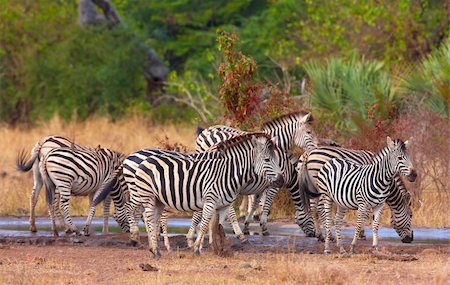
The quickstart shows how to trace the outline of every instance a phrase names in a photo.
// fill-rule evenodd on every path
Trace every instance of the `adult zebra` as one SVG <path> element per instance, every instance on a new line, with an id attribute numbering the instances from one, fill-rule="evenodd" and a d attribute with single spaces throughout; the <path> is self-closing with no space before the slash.
<path id="1" fill-rule="evenodd" d="M 65 137 L 52 135 L 52 136 L 43 137 L 37 142 L 31 151 L 31 156 L 27 161 L 25 152 L 21 151 L 18 156 L 16 162 L 18 170 L 23 172 L 27 172 L 33 169 L 33 186 L 30 201 L 30 216 L 29 220 L 30 226 L 30 231 L 35 232 L 37 231 L 35 220 L 35 209 L 38 197 L 43 184 L 41 174 L 39 169 L 39 165 L 42 160 L 47 154 L 47 153 L 53 149 L 62 147 L 80 150 L 93 150 L 93 149 L 82 145 L 76 144 Z M 103 211 L 104 217 L 103 228 L 103 232 L 108 232 L 108 223 L 110 208 L 111 197 L 109 196 L 104 199 L 103 204 L 104 207 Z M 57 212 L 59 217 L 62 218 L 60 214 L 58 193 L 56 193 L 54 202 L 54 207 L 59 210 Z M 117 191 L 112 191 L 111 193 L 114 197 L 116 207 L 122 203 L 116 199 L 120 199 L 120 195 L 115 197 L 118 193 Z M 62 225 L 64 225 L 64 221 L 61 219 Z M 125 225 L 121 224 L 122 228 Z M 116 185 L 113 189 L 116 189 Z"/>
<path id="2" fill-rule="evenodd" d="M 317 177 L 319 172 L 323 165 L 333 158 L 339 158 L 348 160 L 358 164 L 370 164 L 375 153 L 362 150 L 354 150 L 337 147 L 320 147 L 304 153 L 300 158 L 300 163 L 305 165 L 303 169 L 308 172 L 299 176 L 304 180 L 300 181 L 301 187 L 308 187 L 308 192 L 317 192 Z M 390 185 L 390 193 L 386 199 L 386 203 L 389 207 L 391 211 L 391 224 L 394 228 L 400 237 L 402 242 L 409 243 L 413 241 L 411 200 L 410 194 L 407 190 L 404 184 L 397 174 Z M 317 210 L 317 198 L 311 198 L 311 210 L 316 228 L 316 235 L 319 239 L 323 240 L 320 228 L 319 218 Z M 299 220 L 306 220 L 310 216 L 303 212 L 299 211 Z M 363 236 L 364 229 L 360 232 Z M 323 219 L 323 215 L 319 217 Z"/>
<path id="3" fill-rule="evenodd" d="M 234 201 L 238 194 L 257 178 L 264 177 L 269 181 L 277 185 L 284 183 L 275 152 L 276 147 L 270 137 L 263 133 L 248 133 L 219 143 L 209 152 L 188 155 L 167 151 L 156 150 L 154 155 L 150 156 L 140 163 L 135 175 L 135 182 L 134 187 L 129 188 L 130 194 L 128 213 L 130 223 L 131 239 L 139 242 L 138 229 L 134 213 L 138 206 L 142 204 L 145 210 L 144 214 L 151 252 L 158 258 L 160 254 L 156 237 L 157 233 L 156 226 L 164 207 L 172 208 L 183 211 L 202 211 L 202 220 L 199 234 L 194 245 L 194 254 L 200 254 L 203 239 L 213 212 L 218 211 L 222 221 L 230 205 Z"/>
<path id="4" fill-rule="evenodd" d="M 410 181 L 414 181 L 417 176 L 406 150 L 409 141 L 393 140 L 387 136 L 387 146 L 385 147 L 374 156 L 371 163 L 363 165 L 354 163 L 350 161 L 338 158 L 334 158 L 327 162 L 320 170 L 317 179 L 319 192 L 322 193 L 319 203 L 319 207 L 323 206 L 323 209 L 326 220 L 325 229 L 326 227 L 325 246 L 324 254 L 330 253 L 331 221 L 331 207 L 334 200 L 337 206 L 337 210 L 335 223 L 336 227 L 336 244 L 342 254 L 346 252 L 341 243 L 341 228 L 343 219 L 345 214 L 348 209 L 357 210 L 357 223 L 353 240 L 352 240 L 350 252 L 353 252 L 362 226 L 367 218 L 367 212 L 373 208 L 373 241 L 372 245 L 374 250 L 378 251 L 378 232 L 379 218 L 385 202 L 390 193 L 391 188 L 390 186 L 396 173 L 406 176 Z"/>
<path id="5" fill-rule="evenodd" d="M 262 131 L 275 138 L 277 145 L 283 152 L 287 152 L 295 146 L 308 150 L 317 147 L 318 141 L 317 137 L 311 129 L 311 124 L 313 120 L 311 113 L 306 113 L 301 111 L 283 115 L 263 124 Z M 196 140 L 196 151 L 206 151 L 215 144 L 221 141 L 247 132 L 221 125 L 210 127 L 201 131 Z M 295 187 L 292 185 L 287 187 L 291 190 L 291 195 L 296 206 L 296 219 L 297 223 L 305 225 L 302 228 L 307 236 L 314 236 L 312 221 L 299 214 L 304 212 L 301 197 L 303 197 L 301 192 L 295 190 Z M 267 219 L 271 204 L 278 189 L 271 188 L 266 193 L 267 195 L 264 201 L 263 211 L 260 220 L 260 224 L 263 235 L 267 235 Z M 252 210 L 247 216 L 244 223 L 245 225 L 244 232 L 248 232 L 248 226 L 253 217 L 253 212 L 256 208 L 260 200 L 261 195 L 252 200 Z M 193 237 L 195 231 L 196 223 L 198 223 L 200 214 L 194 214 L 193 219 L 193 224 L 189 230 L 188 237 Z M 230 207 L 229 218 L 231 223 L 237 222 L 236 216 L 234 208 Z M 291 177 L 296 176 L 295 170 L 290 168 L 286 170 L 293 172 L 288 174 Z M 291 158 L 285 161 L 295 163 Z M 285 176 L 288 173 L 284 172 Z M 234 224 L 233 228 L 237 227 Z"/>
<path id="6" fill-rule="evenodd" d="M 84 196 L 89 195 L 90 199 L 90 206 L 89 213 L 84 230 L 85 235 L 90 235 L 90 223 L 95 211 L 95 206 L 99 200 L 93 203 L 94 198 L 97 191 L 111 176 L 121 163 L 125 155 L 105 148 L 98 147 L 97 149 L 56 148 L 49 151 L 39 164 L 42 180 L 46 188 L 46 197 L 54 236 L 58 235 L 55 224 L 53 203 L 55 193 L 59 193 L 60 206 L 63 213 L 65 222 L 68 228 L 67 233 L 73 232 L 80 233 L 73 223 L 69 213 L 69 204 L 71 195 L 78 196 Z"/>

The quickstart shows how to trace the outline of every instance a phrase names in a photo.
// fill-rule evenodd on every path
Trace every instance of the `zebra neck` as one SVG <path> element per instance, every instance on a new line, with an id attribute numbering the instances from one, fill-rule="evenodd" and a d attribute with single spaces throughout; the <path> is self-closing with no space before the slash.
<path id="1" fill-rule="evenodd" d="M 369 166 L 374 173 L 375 174 L 373 178 L 375 179 L 376 185 L 380 185 L 384 189 L 378 189 L 384 192 L 390 191 L 391 187 L 392 181 L 396 172 L 391 162 L 388 148 L 386 147 L 374 156 L 372 162 Z"/>
<path id="2" fill-rule="evenodd" d="M 294 133 L 296 126 L 296 120 L 284 120 L 282 121 L 277 121 L 263 126 L 263 131 L 268 134 L 272 137 L 276 137 L 277 143 L 278 148 L 284 151 L 288 151 L 293 147 L 294 143 Z"/>
<path id="3" fill-rule="evenodd" d="M 254 152 L 244 148 L 233 148 L 225 153 L 225 170 L 223 174 L 229 177 L 229 179 L 233 180 L 236 185 L 242 186 L 246 184 L 255 179 L 253 164 Z"/>

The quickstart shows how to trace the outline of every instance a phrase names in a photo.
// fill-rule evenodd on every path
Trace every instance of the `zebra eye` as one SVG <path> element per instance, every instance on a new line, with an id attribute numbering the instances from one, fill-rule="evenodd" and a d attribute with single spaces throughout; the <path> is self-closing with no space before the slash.
<path id="1" fill-rule="evenodd" d="M 403 161 L 405 159 L 401 156 L 399 156 L 396 158 L 400 161 Z"/>
<path id="2" fill-rule="evenodd" d="M 270 162 L 270 158 L 264 158 L 265 163 L 266 162 Z"/>

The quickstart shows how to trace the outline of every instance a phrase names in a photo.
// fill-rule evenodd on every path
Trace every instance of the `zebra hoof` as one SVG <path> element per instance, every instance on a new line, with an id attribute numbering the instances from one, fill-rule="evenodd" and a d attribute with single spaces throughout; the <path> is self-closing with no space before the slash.
<path id="1" fill-rule="evenodd" d="M 30 231 L 34 233 L 35 232 L 37 232 L 37 229 L 35 225 L 31 225 L 30 227 Z"/>
<path id="2" fill-rule="evenodd" d="M 194 255 L 196 256 L 200 256 L 200 250 L 199 249 L 195 249 L 194 251 Z"/>
<path id="3" fill-rule="evenodd" d="M 347 252 L 342 246 L 340 249 L 340 254 L 343 255 L 347 254 Z"/>
<path id="4" fill-rule="evenodd" d="M 59 235 L 58 231 L 54 230 L 53 233 L 54 238 L 55 237 L 58 237 Z"/>
<path id="5" fill-rule="evenodd" d="M 358 235 L 358 240 L 366 240 L 367 239 L 365 235 L 360 235 L 359 237 Z"/>
<path id="6" fill-rule="evenodd" d="M 325 250 L 324 251 L 325 256 L 326 255 L 331 254 L 331 250 L 327 249 Z"/>
<path id="7" fill-rule="evenodd" d="M 269 236 L 270 235 L 270 231 L 269 233 L 266 229 L 265 231 L 262 231 L 262 235 L 265 236 Z"/>
<path id="8" fill-rule="evenodd" d="M 372 252 L 375 253 L 379 253 L 379 247 L 377 246 L 372 246 Z"/>
<path id="9" fill-rule="evenodd" d="M 161 258 L 161 254 L 160 253 L 158 249 L 155 254 L 153 251 L 151 251 L 153 255 L 153 257 L 155 260 L 159 260 Z"/>
<path id="10" fill-rule="evenodd" d="M 243 230 L 243 234 L 246 235 L 250 235 L 249 229 L 248 228 L 244 228 Z"/>
<path id="11" fill-rule="evenodd" d="M 249 240 L 244 236 L 239 236 L 238 239 L 240 240 L 241 244 L 249 244 Z"/>

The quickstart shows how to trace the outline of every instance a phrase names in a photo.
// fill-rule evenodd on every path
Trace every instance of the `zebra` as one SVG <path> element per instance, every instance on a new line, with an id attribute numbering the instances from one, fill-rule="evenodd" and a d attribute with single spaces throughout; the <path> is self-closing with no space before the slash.
<path id="1" fill-rule="evenodd" d="M 53 149 L 48 152 L 39 165 L 41 177 L 46 189 L 46 195 L 52 227 L 53 236 L 58 236 L 54 219 L 54 209 L 52 202 L 56 193 L 59 193 L 60 206 L 63 213 L 65 222 L 68 228 L 65 233 L 80 233 L 74 224 L 69 213 L 69 204 L 71 195 L 78 196 L 90 196 L 89 214 L 84 229 L 85 236 L 90 235 L 90 223 L 95 211 L 95 205 L 101 200 L 94 198 L 97 191 L 110 177 L 124 159 L 124 155 L 118 152 L 99 147 L 96 149 L 85 148 L 81 149 L 61 147 Z"/>
<path id="2" fill-rule="evenodd" d="M 317 179 L 318 173 L 324 164 L 333 158 L 340 158 L 348 160 L 358 164 L 370 164 L 375 153 L 362 150 L 354 150 L 337 147 L 319 147 L 311 151 L 305 152 L 299 159 L 301 164 L 305 164 L 306 175 L 301 176 L 309 180 L 304 181 L 300 181 L 303 187 L 313 188 L 314 189 L 307 192 L 315 192 L 317 187 Z M 386 200 L 386 204 L 391 208 L 391 224 L 400 237 L 402 242 L 409 243 L 413 241 L 411 200 L 411 197 L 404 184 L 398 175 L 395 175 L 390 186 L 390 193 Z M 311 199 L 311 208 L 313 215 L 314 223 L 316 227 L 316 232 L 315 236 L 320 240 L 324 240 L 320 230 L 318 213 L 317 212 L 317 199 Z M 300 216 L 299 219 L 308 221 L 309 216 L 304 212 L 298 211 Z M 364 238 L 364 229 L 362 229 L 361 234 Z M 304 224 L 300 224 L 302 228 Z"/>
<path id="3" fill-rule="evenodd" d="M 129 188 L 130 194 L 130 200 L 128 204 L 128 212 L 131 239 L 137 242 L 139 241 L 138 227 L 134 215 L 138 206 L 142 204 L 144 208 L 144 218 L 148 235 L 150 250 L 156 258 L 160 257 L 156 236 L 156 226 L 164 207 L 172 208 L 183 211 L 202 211 L 202 218 L 200 230 L 194 245 L 194 253 L 199 256 L 201 249 L 204 235 L 212 215 L 217 210 L 222 221 L 230 205 L 241 191 L 257 177 L 264 177 L 276 186 L 281 185 L 284 181 L 275 153 L 276 147 L 270 136 L 264 133 L 255 132 L 242 135 L 221 142 L 208 152 L 186 155 L 174 152 L 157 150 L 154 155 L 148 157 L 140 163 L 135 175 L 135 187 Z M 246 188 L 246 194 L 258 194 Z"/>
<path id="4" fill-rule="evenodd" d="M 35 222 L 35 209 L 38 197 L 43 184 L 41 175 L 39 169 L 39 164 L 49 151 L 56 148 L 67 147 L 78 149 L 90 149 L 87 147 L 74 143 L 70 140 L 61 136 L 52 135 L 41 138 L 35 145 L 31 151 L 31 156 L 27 161 L 25 151 L 20 152 L 17 158 L 17 169 L 23 172 L 27 172 L 33 169 L 33 182 L 34 182 L 30 199 L 30 215 L 29 220 L 31 232 L 36 232 L 37 230 Z M 111 200 L 109 196 L 104 201 L 104 215 L 103 232 L 108 232 L 108 223 L 110 202 Z M 59 209 L 58 199 L 55 199 L 55 207 Z M 59 218 L 62 218 L 59 211 L 57 211 Z M 64 224 L 63 220 L 60 221 Z"/>
<path id="5" fill-rule="evenodd" d="M 316 148 L 318 144 L 318 139 L 310 127 L 313 120 L 312 114 L 301 111 L 283 115 L 263 124 L 262 131 L 276 138 L 277 145 L 282 151 L 287 152 L 295 146 L 308 150 Z M 215 144 L 229 138 L 246 133 L 246 132 L 226 126 L 219 125 L 210 127 L 199 132 L 196 141 L 196 151 L 206 151 Z M 269 234 L 267 227 L 267 218 L 270 208 L 272 202 L 277 190 L 273 188 L 266 192 L 266 197 L 264 201 L 263 211 L 260 218 L 260 224 L 263 235 Z M 296 220 L 298 224 L 304 224 L 303 230 L 307 236 L 314 236 L 313 225 L 311 220 L 298 214 Z M 254 197 L 257 199 L 251 199 L 252 209 L 245 219 L 245 225 L 244 232 L 247 233 L 249 224 L 253 219 L 253 213 L 260 201 L 260 197 Z M 298 198 L 303 197 L 301 193 L 297 192 L 291 192 L 294 202 L 296 203 L 297 213 L 302 213 L 303 205 L 299 204 L 300 200 Z M 188 237 L 193 237 L 195 230 L 195 222 L 198 221 L 201 214 L 194 214 L 193 223 L 189 231 Z M 233 225 L 236 215 L 234 210 L 231 206 L 229 214 L 230 221 Z M 298 220 L 303 217 L 302 221 Z M 294 188 L 289 188 L 294 191 Z"/>
<path id="6" fill-rule="evenodd" d="M 279 166 L 282 172 L 284 179 L 284 183 L 277 188 L 272 186 L 263 179 L 256 180 L 245 187 L 246 190 L 241 191 L 240 194 L 244 195 L 249 191 L 251 192 L 249 193 L 258 192 L 262 194 L 256 195 L 255 201 L 259 200 L 259 197 L 267 191 L 271 197 L 276 194 L 278 188 L 285 187 L 290 192 L 297 212 L 304 213 L 305 211 L 304 205 L 308 205 L 309 201 L 308 197 L 303 193 L 297 190 L 298 183 L 296 168 L 298 160 L 292 154 L 280 151 L 278 152 L 279 158 Z M 187 235 L 188 246 L 192 247 L 195 231 L 201 220 L 202 211 L 194 212 L 192 220 L 192 224 Z M 235 233 L 242 242 L 246 242 L 241 238 L 245 237 L 239 227 L 234 209 L 230 208 L 228 215 L 229 221 L 233 227 Z M 302 225 L 306 223 L 310 228 L 306 227 L 305 232 L 310 235 L 314 235 L 314 223 L 310 217 L 308 221 L 302 221 Z M 263 235 L 267 235 L 267 229 L 265 225 L 261 225 Z M 248 232 L 248 223 L 245 223 L 244 233 Z M 266 207 L 264 211 L 269 212 Z M 270 205 L 264 205 L 270 208 Z"/>
<path id="7" fill-rule="evenodd" d="M 351 244 L 350 253 L 353 253 L 361 228 L 365 221 L 369 210 L 373 209 L 373 220 L 372 224 L 373 232 L 373 240 L 372 245 L 374 250 L 378 252 L 378 230 L 379 218 L 385 201 L 390 193 L 390 185 L 396 173 L 406 176 L 410 182 L 414 182 L 417 175 L 414 169 L 411 161 L 406 151 L 406 147 L 411 143 L 409 141 L 393 140 L 388 136 L 386 146 L 374 156 L 371 163 L 363 165 L 339 158 L 334 158 L 323 165 L 318 174 L 317 180 L 319 192 L 323 194 L 319 203 L 319 207 L 323 206 L 324 215 L 326 220 L 325 225 L 326 230 L 324 254 L 331 253 L 330 247 L 331 227 L 331 207 L 333 200 L 337 206 L 337 210 L 335 223 L 336 227 L 336 240 L 337 246 L 342 254 L 346 252 L 341 243 L 341 228 L 344 216 L 348 209 L 357 210 L 357 223 L 353 240 Z"/>

